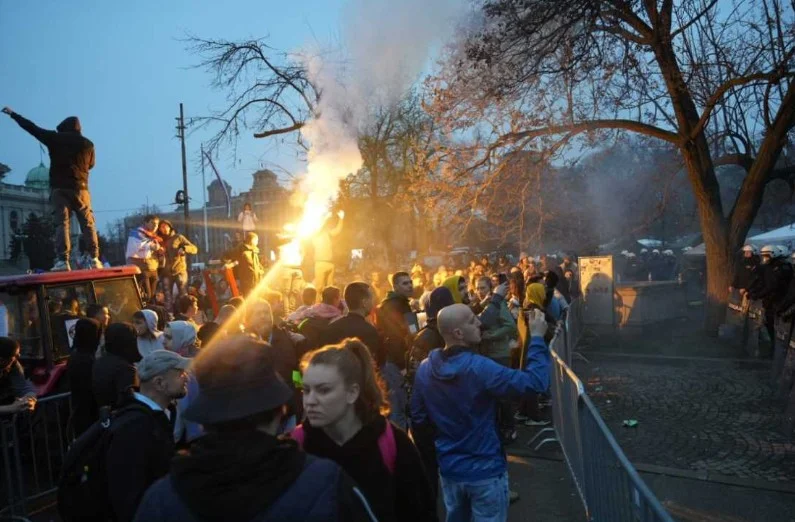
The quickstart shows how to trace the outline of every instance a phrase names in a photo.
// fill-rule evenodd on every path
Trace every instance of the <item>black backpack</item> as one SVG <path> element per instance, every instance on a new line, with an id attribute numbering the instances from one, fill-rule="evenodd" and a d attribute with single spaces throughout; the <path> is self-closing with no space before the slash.
<path id="1" fill-rule="evenodd" d="M 112 512 L 107 487 L 105 459 L 112 437 L 112 427 L 118 424 L 121 417 L 138 413 L 146 414 L 151 410 L 145 405 L 134 400 L 131 404 L 112 412 L 106 407 L 100 409 L 99 420 L 74 441 L 64 459 L 62 473 L 58 485 L 57 502 L 59 514 L 63 522 L 105 521 L 111 518 Z"/>

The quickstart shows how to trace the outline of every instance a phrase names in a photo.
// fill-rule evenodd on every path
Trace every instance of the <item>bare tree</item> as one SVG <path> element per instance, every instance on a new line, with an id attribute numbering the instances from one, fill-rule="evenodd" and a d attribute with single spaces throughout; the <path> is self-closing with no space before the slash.
<path id="1" fill-rule="evenodd" d="M 202 58 L 197 67 L 204 68 L 214 76 L 212 86 L 224 92 L 228 106 L 209 115 L 193 120 L 203 125 L 211 125 L 218 130 L 207 145 L 211 151 L 224 142 L 233 143 L 243 130 L 252 130 L 254 138 L 266 138 L 279 135 L 294 134 L 298 143 L 302 146 L 300 130 L 309 118 L 316 117 L 320 92 L 312 82 L 304 63 L 297 57 L 268 46 L 264 39 L 234 41 L 207 39 L 191 36 L 186 40 L 190 50 Z"/>
<path id="2" fill-rule="evenodd" d="M 502 115 L 503 124 L 480 136 L 486 157 L 501 155 L 506 147 L 524 148 L 550 137 L 580 140 L 580 145 L 593 146 L 615 131 L 637 133 L 670 143 L 678 150 L 696 200 L 708 258 L 707 331 L 715 333 L 725 311 L 726 291 L 735 268 L 735 254 L 742 244 L 760 206 L 767 182 L 791 174 L 787 164 L 778 169 L 780 155 L 795 121 L 795 85 L 793 81 L 793 7 L 778 0 L 735 0 L 730 3 L 708 0 L 482 0 L 482 25 L 466 33 L 457 46 L 451 48 L 444 68 L 432 84 L 435 95 L 433 114 L 452 132 L 479 128 L 478 118 Z M 735 201 L 723 202 L 715 168 L 728 163 L 741 164 L 748 172 Z"/>

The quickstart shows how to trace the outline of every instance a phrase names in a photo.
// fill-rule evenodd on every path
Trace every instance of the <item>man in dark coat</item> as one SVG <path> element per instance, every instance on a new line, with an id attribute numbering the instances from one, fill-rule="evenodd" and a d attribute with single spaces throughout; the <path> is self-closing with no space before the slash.
<path id="1" fill-rule="evenodd" d="M 79 222 L 92 268 L 104 268 L 99 258 L 99 249 L 95 222 L 88 185 L 89 171 L 95 165 L 95 154 L 93 142 L 82 136 L 80 121 L 76 116 L 67 117 L 57 126 L 56 131 L 42 129 L 13 111 L 8 106 L 1 110 L 16 121 L 20 126 L 48 148 L 50 159 L 50 201 L 53 208 L 53 215 L 56 226 L 56 251 L 58 258 L 52 270 L 70 270 L 71 243 L 70 238 L 70 222 L 71 212 L 75 213 Z"/>
<path id="2" fill-rule="evenodd" d="M 373 355 L 374 359 L 383 361 L 384 355 L 381 340 L 375 327 L 365 319 L 372 313 L 375 302 L 374 290 L 365 282 L 354 282 L 347 285 L 344 290 L 344 299 L 349 311 L 347 315 L 332 321 L 321 335 L 321 345 L 336 344 L 347 338 L 358 338 L 368 347 Z"/>
<path id="3" fill-rule="evenodd" d="M 254 290 L 264 275 L 264 269 L 259 258 L 258 237 L 256 233 L 252 232 L 247 232 L 245 236 L 244 242 L 224 256 L 229 259 L 238 263 L 237 267 L 238 271 L 237 274 L 240 280 L 240 296 L 247 297 L 250 292 Z"/>
<path id="4" fill-rule="evenodd" d="M 142 359 L 138 367 L 141 384 L 140 391 L 133 394 L 132 403 L 128 404 L 129 413 L 123 415 L 112 425 L 110 441 L 106 456 L 107 481 L 110 504 L 114 520 L 118 522 L 131 522 L 146 489 L 158 479 L 168 473 L 171 460 L 175 453 L 173 426 L 167 409 L 175 400 L 185 397 L 187 393 L 189 359 L 167 350 L 155 350 Z"/>
<path id="5" fill-rule="evenodd" d="M 407 406 L 407 398 L 403 383 L 402 371 L 405 370 L 407 353 L 413 338 L 419 330 L 416 314 L 412 311 L 409 300 L 413 295 L 413 283 L 409 274 L 405 272 L 398 272 L 393 275 L 392 281 L 393 289 L 379 306 L 377 313 L 377 326 L 383 342 L 385 351 L 385 360 L 382 370 L 382 374 L 388 388 L 390 404 L 392 405 L 391 420 L 403 429 L 407 428 L 406 410 Z"/>

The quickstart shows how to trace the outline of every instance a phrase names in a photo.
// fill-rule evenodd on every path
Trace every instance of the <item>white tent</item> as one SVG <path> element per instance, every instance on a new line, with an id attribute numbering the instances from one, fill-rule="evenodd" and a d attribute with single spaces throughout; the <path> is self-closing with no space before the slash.
<path id="1" fill-rule="evenodd" d="M 760 234 L 751 237 L 746 240 L 746 244 L 751 244 L 760 247 L 767 245 L 779 245 L 787 247 L 792 251 L 795 244 L 795 223 Z M 692 256 L 705 256 L 705 244 L 703 243 L 685 253 L 685 255 Z"/>
<path id="2" fill-rule="evenodd" d="M 748 242 L 757 246 L 763 246 L 769 244 L 788 246 L 791 250 L 794 243 L 795 245 L 795 223 L 748 238 Z"/>

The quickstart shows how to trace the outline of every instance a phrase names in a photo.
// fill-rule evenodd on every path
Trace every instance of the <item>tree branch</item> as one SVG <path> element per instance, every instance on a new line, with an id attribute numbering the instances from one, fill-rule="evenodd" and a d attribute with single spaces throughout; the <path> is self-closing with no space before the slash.
<path id="1" fill-rule="evenodd" d="M 592 120 L 566 125 L 553 126 L 525 131 L 509 133 L 501 136 L 498 141 L 502 143 L 534 138 L 542 136 L 569 133 L 573 135 L 589 131 L 607 129 L 621 129 L 657 138 L 675 144 L 679 143 L 679 135 L 655 126 L 633 120 L 616 119 L 608 120 Z"/>
<path id="2" fill-rule="evenodd" d="M 707 100 L 704 111 L 701 116 L 697 124 L 691 132 L 690 138 L 693 139 L 704 129 L 715 107 L 725 94 L 730 90 L 736 87 L 742 86 L 753 82 L 762 81 L 774 82 L 787 76 L 791 76 L 794 73 L 783 73 L 779 71 L 770 71 L 772 72 L 759 73 L 735 77 L 723 83 Z"/>
<path id="3" fill-rule="evenodd" d="M 287 127 L 281 128 L 260 132 L 253 135 L 254 138 L 264 138 L 275 135 L 290 133 L 301 129 L 305 124 L 304 122 L 299 122 Z"/>

